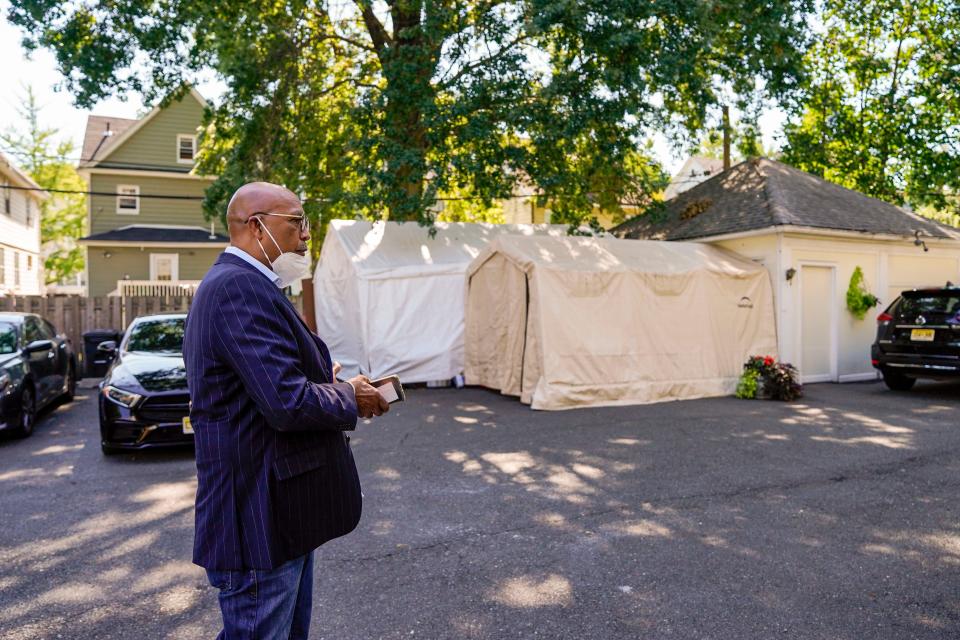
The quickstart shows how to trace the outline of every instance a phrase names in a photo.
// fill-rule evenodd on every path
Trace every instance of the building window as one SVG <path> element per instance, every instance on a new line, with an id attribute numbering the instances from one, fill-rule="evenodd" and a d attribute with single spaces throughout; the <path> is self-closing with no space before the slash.
<path id="1" fill-rule="evenodd" d="M 27 255 L 26 265 L 27 271 L 31 271 L 32 269 L 33 264 L 32 255 Z"/>
<path id="2" fill-rule="evenodd" d="M 193 164 L 195 158 L 197 141 L 195 135 L 186 135 L 182 134 L 177 136 L 177 162 L 185 164 Z"/>
<path id="3" fill-rule="evenodd" d="M 32 203 L 30 197 L 25 197 L 25 225 L 30 228 L 32 221 Z"/>
<path id="4" fill-rule="evenodd" d="M 179 279 L 179 254 L 150 254 L 149 258 L 150 274 L 150 280 L 157 281 L 174 281 Z"/>
<path id="5" fill-rule="evenodd" d="M 14 254 L 14 261 L 13 265 L 14 269 L 14 287 L 20 287 L 20 253 L 15 251 Z"/>
<path id="6" fill-rule="evenodd" d="M 116 205 L 118 214 L 126 214 L 130 215 L 139 213 L 139 186 L 131 185 L 117 185 L 117 200 Z"/>
<path id="7" fill-rule="evenodd" d="M 6 280 L 5 257 L 5 249 L 0 247 L 0 285 L 6 285 Z"/>
<path id="8" fill-rule="evenodd" d="M 5 183 L 3 189 L 4 213 L 11 216 L 11 189 L 9 188 L 9 184 Z"/>

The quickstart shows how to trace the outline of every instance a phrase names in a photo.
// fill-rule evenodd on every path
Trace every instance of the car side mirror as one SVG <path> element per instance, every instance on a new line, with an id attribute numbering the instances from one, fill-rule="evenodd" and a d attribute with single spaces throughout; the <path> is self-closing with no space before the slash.
<path id="1" fill-rule="evenodd" d="M 113 340 L 110 340 L 99 343 L 97 347 L 97 351 L 107 355 L 113 355 L 116 351 L 117 347 L 117 343 Z"/>
<path id="2" fill-rule="evenodd" d="M 53 349 L 54 345 L 52 340 L 42 339 L 30 342 L 23 350 L 27 353 L 33 353 Z"/>

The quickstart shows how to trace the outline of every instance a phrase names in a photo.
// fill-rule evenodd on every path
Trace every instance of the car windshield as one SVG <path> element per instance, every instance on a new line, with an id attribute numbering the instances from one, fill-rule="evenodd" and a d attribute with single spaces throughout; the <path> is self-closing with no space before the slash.
<path id="1" fill-rule="evenodd" d="M 17 339 L 16 328 L 12 323 L 4 322 L 0 322 L 0 354 L 10 354 L 15 352 L 17 348 Z"/>
<path id="2" fill-rule="evenodd" d="M 960 292 L 946 292 L 942 293 L 929 293 L 910 295 L 904 295 L 897 312 L 902 319 L 913 321 L 919 316 L 923 316 L 927 322 L 934 321 L 945 321 L 949 323 L 955 323 L 960 322 Z"/>
<path id="3" fill-rule="evenodd" d="M 144 352 L 168 354 L 181 354 L 184 335 L 184 318 L 174 318 L 172 319 L 138 321 L 132 328 L 126 347 L 127 352 Z"/>

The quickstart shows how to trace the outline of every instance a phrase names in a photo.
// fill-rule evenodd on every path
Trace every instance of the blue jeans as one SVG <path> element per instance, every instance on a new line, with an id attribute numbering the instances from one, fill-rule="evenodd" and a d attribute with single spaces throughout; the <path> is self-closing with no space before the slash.
<path id="1" fill-rule="evenodd" d="M 312 603 L 313 569 L 313 552 L 270 570 L 217 571 L 206 570 L 210 585 L 220 590 L 218 596 L 224 627 L 216 640 L 308 640 Z"/>

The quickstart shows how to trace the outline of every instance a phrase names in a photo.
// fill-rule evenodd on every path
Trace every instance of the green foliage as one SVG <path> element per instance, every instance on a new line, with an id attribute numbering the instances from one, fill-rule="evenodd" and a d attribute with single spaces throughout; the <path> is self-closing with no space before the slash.
<path id="1" fill-rule="evenodd" d="M 441 203 L 441 209 L 436 215 L 436 220 L 443 222 L 467 222 L 500 223 L 505 223 L 503 206 L 499 203 L 485 202 L 480 198 L 476 197 L 468 187 L 443 194 L 444 198 Z"/>
<path id="2" fill-rule="evenodd" d="M 869 310 L 879 304 L 879 299 L 868 291 L 865 286 L 863 273 L 861 267 L 857 266 L 852 274 L 846 295 L 846 302 L 847 308 L 858 320 L 863 320 Z"/>
<path id="3" fill-rule="evenodd" d="M 960 7 L 955 0 L 865 0 L 856 3 L 845 0 L 824 0 L 823 31 L 805 58 L 809 81 L 792 107 L 787 128 L 784 161 L 838 183 L 896 204 L 931 205 L 938 209 L 957 206 L 954 196 L 960 189 L 960 146 L 956 145 L 960 114 Z"/>
<path id="4" fill-rule="evenodd" d="M 755 399 L 757 394 L 760 373 L 755 370 L 745 368 L 738 382 L 735 394 L 738 399 Z"/>
<path id="5" fill-rule="evenodd" d="M 56 128 L 40 126 L 40 108 L 32 89 L 28 87 L 19 107 L 20 120 L 26 124 L 23 130 L 9 129 L 0 135 L 0 139 L 34 181 L 42 188 L 86 192 L 87 186 L 70 162 L 63 160 L 75 152 L 71 141 L 56 142 L 60 132 Z M 86 196 L 82 193 L 55 193 L 42 203 L 40 212 L 41 242 L 45 254 L 44 265 L 46 283 L 50 284 L 71 278 L 84 270 L 84 254 L 82 248 L 76 245 L 76 240 L 84 235 L 86 224 Z"/>
<path id="6" fill-rule="evenodd" d="M 616 211 L 624 201 L 646 203 L 664 176 L 637 146 L 654 129 L 701 130 L 720 93 L 753 101 L 760 78 L 770 95 L 784 95 L 798 84 L 811 0 L 710 0 L 705 2 L 613 0 L 398 0 L 394 2 L 295 0 L 273 3 L 168 1 L 157 3 L 12 0 L 8 19 L 23 28 L 26 47 L 53 49 L 67 86 L 82 107 L 127 90 L 143 91 L 148 101 L 167 94 L 211 68 L 227 85 L 226 96 L 208 115 L 208 129 L 201 142 L 200 169 L 220 176 L 205 202 L 208 215 L 220 214 L 231 191 L 242 182 L 256 178 L 284 183 L 310 200 L 309 213 L 320 222 L 339 215 L 432 222 L 437 196 L 467 189 L 485 203 L 508 197 L 523 180 L 538 186 L 556 221 L 576 223 L 601 209 Z"/>

